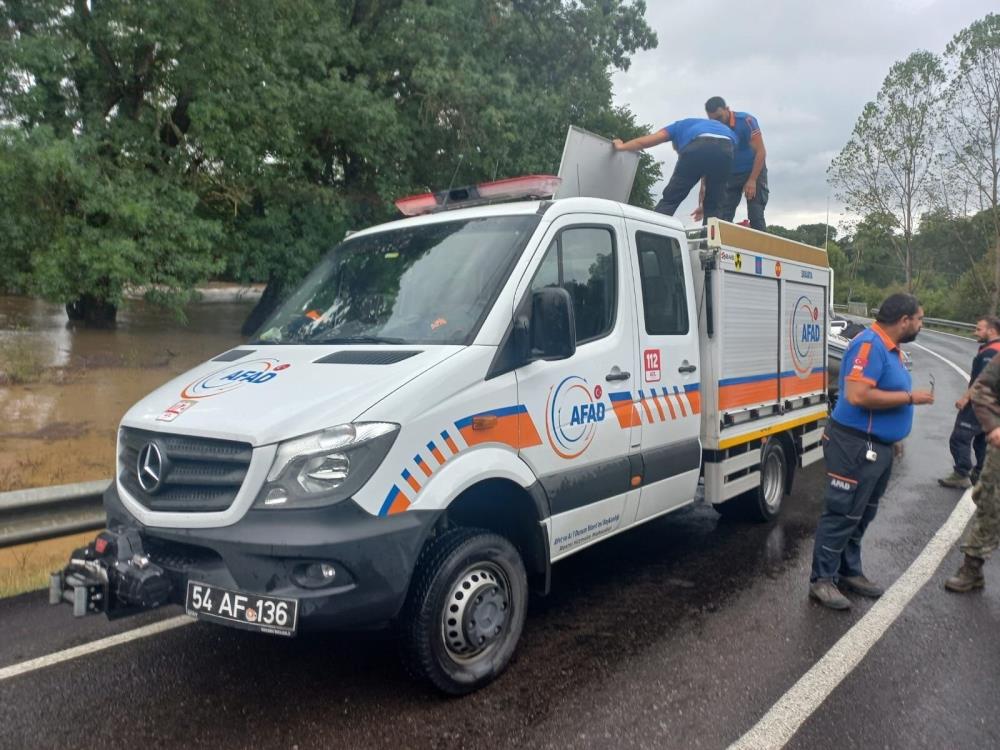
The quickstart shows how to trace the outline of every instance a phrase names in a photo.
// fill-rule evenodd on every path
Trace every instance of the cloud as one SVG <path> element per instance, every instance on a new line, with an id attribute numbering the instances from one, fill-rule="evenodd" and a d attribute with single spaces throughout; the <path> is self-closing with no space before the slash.
<path id="1" fill-rule="evenodd" d="M 703 115 L 703 103 L 709 96 L 721 95 L 734 107 L 758 116 L 767 148 L 770 191 L 767 221 L 788 226 L 825 220 L 829 194 L 831 223 L 839 221 L 844 209 L 833 197 L 825 175 L 828 166 L 847 141 L 864 104 L 875 97 L 891 65 L 921 48 L 940 54 L 955 33 L 996 9 L 995 0 L 842 0 L 837 3 L 770 0 L 739 4 L 722 0 L 648 0 L 646 20 L 659 36 L 659 48 L 636 55 L 629 71 L 614 74 L 615 104 L 628 106 L 640 120 L 655 130 L 677 119 Z M 677 158 L 668 144 L 651 150 L 668 179 Z M 696 191 L 677 212 L 685 218 L 695 206 Z M 745 218 L 742 206 L 736 219 Z"/>

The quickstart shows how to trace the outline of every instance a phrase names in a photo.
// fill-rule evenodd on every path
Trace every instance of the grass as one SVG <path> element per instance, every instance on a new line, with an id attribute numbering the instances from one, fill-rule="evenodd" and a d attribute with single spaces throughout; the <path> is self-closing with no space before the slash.
<path id="1" fill-rule="evenodd" d="M 97 535 L 95 531 L 39 542 L 0 549 L 0 597 L 7 597 L 48 587 L 50 573 L 65 566 L 72 551 L 90 542 Z"/>
<path id="2" fill-rule="evenodd" d="M 0 384 L 7 384 L 14 385 L 35 382 L 40 378 L 45 369 L 45 364 L 37 346 L 33 346 L 30 336 L 22 329 L 16 329 L 12 337 L 0 343 Z"/>

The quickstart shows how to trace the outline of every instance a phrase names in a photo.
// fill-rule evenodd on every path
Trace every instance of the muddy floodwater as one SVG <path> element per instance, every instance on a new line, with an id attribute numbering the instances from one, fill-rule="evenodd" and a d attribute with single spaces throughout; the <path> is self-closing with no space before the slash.
<path id="1" fill-rule="evenodd" d="M 186 307 L 187 323 L 180 323 L 171 313 L 143 301 L 129 301 L 119 312 L 117 328 L 101 331 L 68 324 L 62 306 L 22 297 L 0 296 L 0 358 L 0 373 L 19 367 L 34 373 L 27 383 L 0 382 L 0 491 L 107 478 L 113 476 L 116 427 L 125 411 L 143 395 L 204 360 L 244 341 L 239 329 L 259 295 L 259 290 L 216 287 L 208 291 L 202 301 Z"/>

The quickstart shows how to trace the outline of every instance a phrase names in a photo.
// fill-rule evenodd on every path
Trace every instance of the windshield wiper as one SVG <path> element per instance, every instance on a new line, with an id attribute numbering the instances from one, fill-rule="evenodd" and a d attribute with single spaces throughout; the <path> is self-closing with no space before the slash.
<path id="1" fill-rule="evenodd" d="M 308 340 L 302 343 L 325 345 L 323 344 L 353 344 L 357 343 L 364 344 L 407 344 L 407 340 L 400 338 L 373 336 L 347 336 L 345 337 L 333 337 L 316 340 Z"/>

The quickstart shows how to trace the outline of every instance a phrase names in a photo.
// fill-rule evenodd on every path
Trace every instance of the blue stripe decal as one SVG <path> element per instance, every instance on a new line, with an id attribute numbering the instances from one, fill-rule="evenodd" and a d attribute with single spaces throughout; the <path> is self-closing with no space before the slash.
<path id="1" fill-rule="evenodd" d="M 418 454 L 413 459 L 415 463 L 419 466 L 419 465 L 423 465 L 425 462 L 423 458 Z"/>
<path id="2" fill-rule="evenodd" d="M 628 401 L 632 401 L 632 396 L 630 392 L 616 392 L 612 393 L 608 393 L 609 399 L 613 402 Z"/>
<path id="3" fill-rule="evenodd" d="M 455 422 L 456 426 L 459 430 L 465 427 L 470 426 L 474 417 L 483 416 L 491 416 L 502 417 L 511 416 L 528 412 L 525 405 L 519 403 L 518 405 L 480 412 L 461 419 Z"/>
<path id="4" fill-rule="evenodd" d="M 787 371 L 779 373 L 781 377 L 790 377 L 795 376 L 799 374 L 794 371 Z M 810 374 L 813 374 L 825 372 L 826 368 L 821 366 L 813 368 L 810 372 Z"/>
<path id="5" fill-rule="evenodd" d="M 406 469 L 405 468 L 402 472 L 402 478 L 405 480 L 409 480 L 411 476 L 410 472 Z"/>
<path id="6" fill-rule="evenodd" d="M 695 392 L 700 390 L 700 384 L 696 383 L 694 384 L 685 384 L 684 387 L 685 392 Z"/>
<path id="7" fill-rule="evenodd" d="M 719 386 L 734 385 L 772 380 L 777 380 L 778 376 L 775 374 L 766 374 L 731 378 L 719 381 Z"/>
<path id="8" fill-rule="evenodd" d="M 388 494 L 379 512 L 379 516 L 385 516 L 395 500 L 400 493 L 400 491 L 397 486 L 393 485 Z"/>

